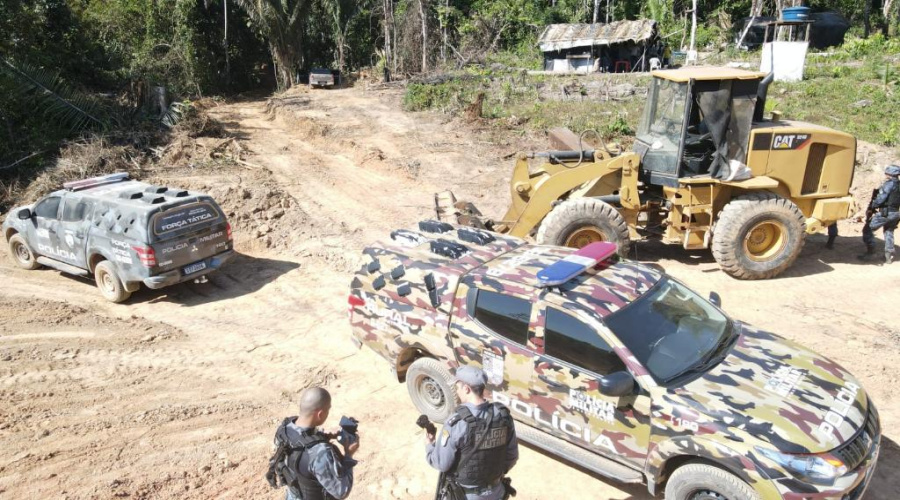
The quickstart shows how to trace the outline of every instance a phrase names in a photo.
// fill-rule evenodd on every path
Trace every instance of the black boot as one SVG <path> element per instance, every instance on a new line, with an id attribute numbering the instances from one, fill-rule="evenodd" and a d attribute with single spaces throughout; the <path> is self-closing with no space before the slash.
<path id="1" fill-rule="evenodd" d="M 830 249 L 829 250 L 833 249 L 834 245 L 835 237 L 833 237 L 829 236 L 827 241 L 825 245 L 826 249 Z"/>
<path id="2" fill-rule="evenodd" d="M 893 261 L 893 253 L 886 252 L 885 255 L 885 264 L 891 264 Z"/>
<path id="3" fill-rule="evenodd" d="M 869 261 L 873 259 L 874 257 L 875 251 L 874 247 L 867 247 L 866 250 L 867 251 L 863 254 L 857 255 L 857 259 L 863 261 Z"/>

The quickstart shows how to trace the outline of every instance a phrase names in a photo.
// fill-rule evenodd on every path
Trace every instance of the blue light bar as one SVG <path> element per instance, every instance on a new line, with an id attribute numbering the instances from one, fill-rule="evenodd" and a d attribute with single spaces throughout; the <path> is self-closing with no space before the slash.
<path id="1" fill-rule="evenodd" d="M 617 244 L 610 242 L 596 242 L 588 245 L 559 261 L 554 263 L 537 273 L 538 287 L 558 286 L 577 276 L 617 253 Z"/>

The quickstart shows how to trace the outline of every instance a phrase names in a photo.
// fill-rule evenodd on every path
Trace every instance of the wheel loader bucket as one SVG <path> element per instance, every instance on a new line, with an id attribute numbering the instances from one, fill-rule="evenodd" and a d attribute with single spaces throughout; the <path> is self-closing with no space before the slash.
<path id="1" fill-rule="evenodd" d="M 475 207 L 473 203 L 465 201 L 458 201 L 452 191 L 446 191 L 440 192 L 434 194 L 436 216 L 438 221 L 448 221 L 457 223 L 463 225 L 483 229 L 491 229 L 492 225 L 489 221 L 483 220 L 481 212 Z"/>

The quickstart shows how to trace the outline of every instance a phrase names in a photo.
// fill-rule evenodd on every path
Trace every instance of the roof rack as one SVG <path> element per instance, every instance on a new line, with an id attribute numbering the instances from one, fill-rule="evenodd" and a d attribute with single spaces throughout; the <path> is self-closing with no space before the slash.
<path id="1" fill-rule="evenodd" d="M 445 239 L 430 240 L 430 248 L 433 253 L 446 257 L 454 259 L 457 259 L 470 251 L 468 247 Z"/>
<path id="2" fill-rule="evenodd" d="M 409 247 L 415 247 L 425 242 L 426 238 L 420 234 L 413 231 L 401 229 L 390 232 L 391 239 L 404 246 Z"/>
<path id="3" fill-rule="evenodd" d="M 496 238 L 491 234 L 487 232 L 472 228 L 461 228 L 457 231 L 459 239 L 464 241 L 481 245 L 486 245 L 496 240 Z"/>
<path id="4" fill-rule="evenodd" d="M 75 181 L 67 182 L 63 184 L 63 188 L 69 191 L 78 191 L 129 180 L 130 178 L 128 173 L 116 173 Z"/>
<path id="5" fill-rule="evenodd" d="M 433 220 L 426 220 L 418 222 L 418 226 L 419 230 L 430 233 L 435 233 L 442 234 L 453 230 L 453 226 L 449 223 Z"/>

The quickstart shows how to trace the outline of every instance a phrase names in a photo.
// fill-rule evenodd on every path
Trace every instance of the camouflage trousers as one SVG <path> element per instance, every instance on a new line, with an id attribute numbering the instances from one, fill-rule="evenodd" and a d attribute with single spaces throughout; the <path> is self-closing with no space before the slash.
<path id="1" fill-rule="evenodd" d="M 874 232 L 879 228 L 883 228 L 885 244 L 885 253 L 894 253 L 894 231 L 900 222 L 900 212 L 889 212 L 886 216 L 878 212 L 871 219 L 870 223 L 863 228 L 863 240 L 867 248 L 874 248 L 875 244 Z"/>

